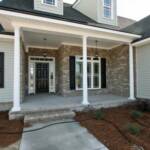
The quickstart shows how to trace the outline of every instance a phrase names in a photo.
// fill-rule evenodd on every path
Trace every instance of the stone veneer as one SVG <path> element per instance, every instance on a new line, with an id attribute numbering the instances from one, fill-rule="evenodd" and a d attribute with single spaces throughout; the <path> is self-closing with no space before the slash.
<path id="1" fill-rule="evenodd" d="M 80 47 L 74 46 L 62 45 L 59 49 L 58 54 L 59 60 L 58 64 L 59 63 L 58 67 L 59 72 L 59 76 L 58 81 L 59 79 L 58 92 L 61 94 L 65 96 L 68 95 L 80 95 L 81 93 L 81 91 L 70 90 L 70 85 L 69 68 L 69 56 L 82 56 L 82 48 Z M 107 60 L 107 84 L 109 88 L 108 82 L 109 83 L 109 68 L 110 62 L 109 64 L 110 59 L 109 52 L 108 50 L 99 50 L 97 51 L 93 48 L 88 48 L 88 56 L 95 56 L 96 54 L 100 57 L 108 59 Z M 108 93 L 108 87 L 107 89 L 91 90 L 89 90 L 90 95 L 91 94 Z"/>
<path id="2" fill-rule="evenodd" d="M 110 81 L 109 88 L 111 93 L 118 95 L 125 96 L 129 96 L 129 47 L 124 45 L 120 46 L 111 50 L 110 53 L 110 65 L 111 63 L 109 70 L 110 68 Z"/>
<path id="3" fill-rule="evenodd" d="M 107 79 L 107 89 L 89 90 L 90 95 L 91 94 L 110 93 L 123 96 L 128 96 L 129 94 L 129 61 L 129 57 L 128 46 L 124 45 L 118 47 L 111 50 L 104 50 L 100 49 L 97 51 L 93 48 L 88 48 L 88 56 L 93 56 L 97 53 L 99 57 L 106 58 L 107 62 L 107 71 L 106 75 Z M 78 95 L 82 94 L 81 91 L 70 90 L 69 65 L 69 56 L 82 56 L 82 48 L 77 46 L 61 45 L 61 47 L 57 50 L 51 50 L 35 48 L 30 48 L 28 53 L 26 53 L 25 82 L 26 92 L 27 90 L 28 84 L 27 86 L 28 80 L 28 56 L 43 56 L 43 53 L 47 52 L 47 56 L 51 57 L 55 57 L 56 61 L 56 94 L 59 94 L 64 96 L 73 95 Z"/>

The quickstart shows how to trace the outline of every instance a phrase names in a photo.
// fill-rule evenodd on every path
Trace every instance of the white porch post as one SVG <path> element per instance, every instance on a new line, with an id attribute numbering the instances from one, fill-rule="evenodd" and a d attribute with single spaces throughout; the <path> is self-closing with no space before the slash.
<path id="1" fill-rule="evenodd" d="M 129 45 L 129 81 L 130 95 L 129 99 L 131 100 L 135 100 L 134 89 L 134 60 L 133 51 L 133 47 L 131 43 Z"/>
<path id="2" fill-rule="evenodd" d="M 15 38 L 14 39 L 14 84 L 13 99 L 13 106 L 12 111 L 20 111 L 21 107 L 20 109 L 20 27 L 14 27 Z"/>
<path id="3" fill-rule="evenodd" d="M 83 44 L 82 42 L 83 46 L 83 100 L 82 104 L 85 105 L 89 105 L 88 98 L 88 86 L 87 81 L 88 83 L 87 78 L 87 36 L 83 36 Z"/>

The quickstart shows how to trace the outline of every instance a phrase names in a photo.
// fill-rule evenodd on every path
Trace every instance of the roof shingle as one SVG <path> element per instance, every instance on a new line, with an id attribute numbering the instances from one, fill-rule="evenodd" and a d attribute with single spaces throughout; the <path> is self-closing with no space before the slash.
<path id="1" fill-rule="evenodd" d="M 62 20 L 72 22 L 74 22 L 91 26 L 94 26 L 109 29 L 114 30 L 118 30 L 118 27 L 116 26 L 107 25 L 107 24 L 98 23 L 92 19 L 76 10 L 73 7 L 72 9 L 72 5 L 64 3 L 64 13 L 63 15 L 59 15 L 36 10 L 34 8 L 34 0 L 2 0 L 4 1 L 0 2 L 0 9 L 13 11 L 22 13 L 34 15 L 39 16 L 50 18 Z"/>
<path id="2" fill-rule="evenodd" d="M 137 22 L 132 25 L 127 27 L 120 31 L 131 33 L 134 34 L 136 34 L 142 35 L 142 38 L 141 39 L 137 39 L 139 40 L 137 41 L 145 39 L 149 37 L 150 37 L 150 15 L 144 18 L 138 22 Z"/>
<path id="3" fill-rule="evenodd" d="M 66 21 L 73 22 L 86 25 L 93 26 L 101 28 L 109 29 L 113 30 L 117 30 L 117 31 L 121 29 L 123 27 L 109 25 L 107 24 L 99 23 L 95 21 L 87 16 L 76 10 L 72 7 L 72 5 L 64 3 L 64 13 L 63 15 L 59 15 L 51 13 L 40 11 L 34 9 L 34 0 L 4 0 L 0 2 L 0 9 L 5 10 L 7 10 L 21 13 L 34 15 L 37 16 L 45 17 L 55 19 L 62 20 Z M 127 22 L 127 18 L 121 18 L 121 21 L 118 18 L 118 23 L 120 26 L 120 22 L 124 21 Z M 129 25 L 129 24 L 130 23 L 126 24 Z"/>

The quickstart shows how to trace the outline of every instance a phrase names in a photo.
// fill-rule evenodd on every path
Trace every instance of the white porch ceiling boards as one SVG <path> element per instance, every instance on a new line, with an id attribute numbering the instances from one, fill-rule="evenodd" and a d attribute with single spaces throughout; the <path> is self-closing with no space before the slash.
<path id="1" fill-rule="evenodd" d="M 78 37 L 71 35 L 49 32 L 49 33 L 36 32 L 30 31 L 23 31 L 23 35 L 25 44 L 27 46 L 45 47 L 54 48 L 56 49 L 60 47 L 60 45 L 64 44 L 68 45 L 72 45 L 81 46 L 82 44 L 82 39 L 79 37 Z M 96 43 L 95 42 L 97 39 L 98 43 L 97 47 L 99 48 L 110 49 L 124 43 L 120 42 L 102 39 L 92 38 L 88 38 L 88 47 L 96 47 Z M 44 40 L 45 39 L 47 40 Z"/>

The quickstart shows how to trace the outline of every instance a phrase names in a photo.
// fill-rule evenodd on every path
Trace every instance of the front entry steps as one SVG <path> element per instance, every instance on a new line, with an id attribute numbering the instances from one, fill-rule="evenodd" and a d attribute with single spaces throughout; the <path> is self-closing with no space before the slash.
<path id="1" fill-rule="evenodd" d="M 32 111 L 28 111 L 14 112 L 10 112 L 9 114 L 9 118 L 10 120 L 15 119 L 24 118 L 24 123 L 33 123 L 42 122 L 62 120 L 69 119 L 73 119 L 73 118 L 75 115 L 75 113 L 69 109 L 56 109 L 54 110 L 46 110 Z"/>

